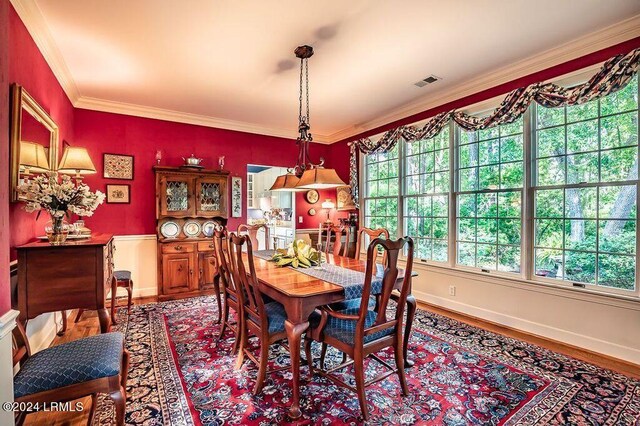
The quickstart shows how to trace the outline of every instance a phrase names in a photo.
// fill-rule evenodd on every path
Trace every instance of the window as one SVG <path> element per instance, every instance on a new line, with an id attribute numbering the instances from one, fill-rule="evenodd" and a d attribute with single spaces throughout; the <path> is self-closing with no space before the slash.
<path id="1" fill-rule="evenodd" d="M 415 243 L 415 257 L 420 259 L 433 260 L 444 262 L 448 262 L 448 195 L 450 188 L 449 158 L 450 154 L 450 127 L 445 127 L 438 135 L 429 139 L 411 142 L 406 144 L 405 166 L 405 192 L 403 213 L 404 217 L 404 233 L 412 237 Z"/>
<path id="2" fill-rule="evenodd" d="M 460 131 L 459 143 L 458 172 L 460 187 L 457 198 L 457 264 L 485 269 L 519 273 L 521 269 L 522 190 L 524 173 L 523 152 L 523 120 L 521 118 L 513 123 L 475 132 Z"/>
<path id="3" fill-rule="evenodd" d="M 535 104 L 517 121 L 481 131 L 469 132 L 451 124 L 433 138 L 411 142 L 400 141 L 391 153 L 366 155 L 363 164 L 364 209 L 363 224 L 372 228 L 385 227 L 395 239 L 402 234 L 411 236 L 415 242 L 415 257 L 428 262 L 440 262 L 452 267 L 474 268 L 485 273 L 511 274 L 525 279 L 610 293 L 640 296 L 637 280 L 638 231 L 637 224 L 639 152 L 638 133 L 638 79 L 636 75 L 624 89 L 601 99 L 570 107 L 545 108 Z"/>
<path id="4" fill-rule="evenodd" d="M 623 90 L 602 99 L 571 107 L 550 109 L 537 106 L 535 116 L 536 161 L 534 187 L 535 251 L 535 275 L 543 277 L 604 287 L 628 290 L 635 290 L 638 159 L 638 82 L 636 77 Z"/>
<path id="5" fill-rule="evenodd" d="M 387 153 L 381 153 L 368 155 L 366 161 L 365 211 L 365 226 L 372 228 L 386 228 L 394 238 L 397 234 L 398 225 L 399 185 L 399 143 L 393 150 Z"/>

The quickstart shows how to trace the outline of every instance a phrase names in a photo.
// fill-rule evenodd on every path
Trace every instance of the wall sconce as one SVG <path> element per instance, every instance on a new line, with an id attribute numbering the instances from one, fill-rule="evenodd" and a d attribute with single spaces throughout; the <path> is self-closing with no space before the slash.
<path id="1" fill-rule="evenodd" d="M 43 145 L 37 143 L 25 141 L 20 141 L 20 151 L 19 166 L 23 170 L 21 174 L 27 181 L 31 175 L 31 172 L 40 173 L 49 172 L 49 164 L 47 159 L 48 155 Z"/>
<path id="2" fill-rule="evenodd" d="M 58 172 L 66 174 L 75 174 L 74 179 L 76 180 L 76 184 L 79 184 L 83 178 L 83 175 L 96 173 L 95 167 L 90 157 L 86 148 L 78 147 L 66 146 L 64 150 L 63 156 L 58 169 Z"/>
<path id="3" fill-rule="evenodd" d="M 325 208 L 327 212 L 327 220 L 324 222 L 328 224 L 331 223 L 330 217 L 330 213 L 333 208 L 335 208 L 335 204 L 329 199 L 328 199 L 322 203 L 321 206 L 324 210 Z"/>

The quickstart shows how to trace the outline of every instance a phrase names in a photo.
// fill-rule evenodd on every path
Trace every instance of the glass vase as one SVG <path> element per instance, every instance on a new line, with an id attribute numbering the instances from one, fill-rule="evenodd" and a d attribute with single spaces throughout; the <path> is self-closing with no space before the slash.
<path id="1" fill-rule="evenodd" d="M 50 220 L 45 227 L 45 231 L 50 244 L 55 246 L 64 244 L 67 239 L 68 235 L 70 231 L 70 226 L 66 221 L 64 216 L 54 216 L 52 215 Z"/>

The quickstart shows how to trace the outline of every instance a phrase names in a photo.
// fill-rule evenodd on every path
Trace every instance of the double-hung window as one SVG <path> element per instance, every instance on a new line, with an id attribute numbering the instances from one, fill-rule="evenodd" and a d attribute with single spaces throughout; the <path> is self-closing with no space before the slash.
<path id="1" fill-rule="evenodd" d="M 603 98 L 580 105 L 561 108 L 546 108 L 536 105 L 533 123 L 535 161 L 534 176 L 534 276 L 574 283 L 578 286 L 591 286 L 610 289 L 636 290 L 636 236 L 638 169 L 638 81 L 636 76 L 623 90 Z"/>
<path id="2" fill-rule="evenodd" d="M 392 151 L 364 156 L 364 227 L 387 228 L 393 238 L 408 234 L 415 240 L 415 258 L 488 273 L 497 272 L 529 280 L 638 297 L 637 272 L 638 237 L 637 223 L 639 154 L 638 133 L 638 79 L 636 75 L 623 89 L 608 96 L 575 106 L 548 108 L 533 104 L 523 116 L 513 122 L 478 131 L 466 131 L 455 125 L 446 126 L 433 138 L 415 141 L 399 141 Z"/>
<path id="3" fill-rule="evenodd" d="M 448 212 L 450 184 L 450 127 L 446 126 L 440 133 L 432 138 L 406 143 L 404 178 L 404 206 L 403 210 L 404 234 L 413 237 L 415 245 L 415 257 L 419 259 L 432 260 L 443 262 L 448 262 Z"/>
<path id="4" fill-rule="evenodd" d="M 379 153 L 368 155 L 366 161 L 365 179 L 367 183 L 365 187 L 364 219 L 366 227 L 373 228 L 386 228 L 392 237 L 396 238 L 398 227 L 399 185 L 399 143 L 392 150 L 386 153 Z"/>
<path id="5" fill-rule="evenodd" d="M 523 141 L 523 118 L 514 122 L 479 131 L 460 131 L 458 147 L 458 163 L 459 189 L 457 196 L 457 264 L 483 269 L 519 273 L 521 269 L 522 194 L 524 182 Z"/>

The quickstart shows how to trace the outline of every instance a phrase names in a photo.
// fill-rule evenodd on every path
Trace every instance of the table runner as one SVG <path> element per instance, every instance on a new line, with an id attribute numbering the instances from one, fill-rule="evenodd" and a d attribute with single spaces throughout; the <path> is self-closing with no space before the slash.
<path id="1" fill-rule="evenodd" d="M 364 272 L 355 271 L 325 262 L 320 266 L 305 268 L 295 268 L 298 272 L 344 287 L 345 299 L 352 299 L 361 297 L 363 291 L 365 276 Z M 371 285 L 371 294 L 380 294 L 382 285 L 382 277 L 373 277 Z M 261 250 L 253 252 L 255 257 L 266 260 L 270 260 L 276 251 L 273 250 Z"/>

